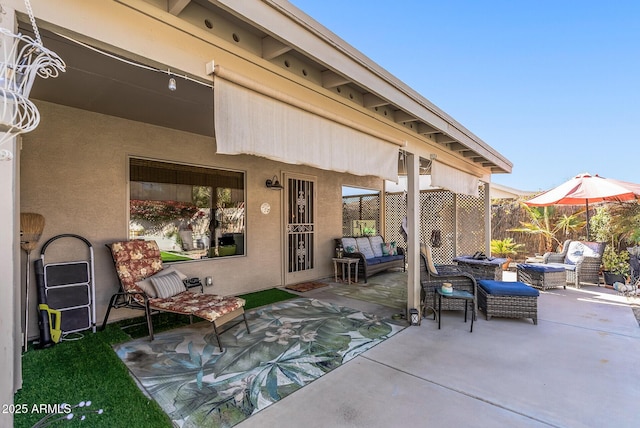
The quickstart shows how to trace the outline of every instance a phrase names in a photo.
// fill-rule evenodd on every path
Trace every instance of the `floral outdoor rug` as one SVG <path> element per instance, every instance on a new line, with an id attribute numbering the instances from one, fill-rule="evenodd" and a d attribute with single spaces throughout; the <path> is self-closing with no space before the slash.
<path id="1" fill-rule="evenodd" d="M 330 292 L 346 297 L 370 302 L 394 308 L 401 309 L 406 308 L 407 300 L 407 274 L 404 272 L 390 272 L 379 274 L 369 278 L 367 283 L 361 282 L 348 285 L 335 286 L 330 289 Z"/>
<path id="2" fill-rule="evenodd" d="M 153 342 L 146 338 L 137 339 L 114 347 L 117 354 L 152 398 L 156 400 L 178 427 L 230 427 L 302 387 L 403 329 L 393 321 L 312 299 L 300 298 L 262 307 L 247 313 L 251 333 L 247 334 L 244 323 L 221 335 L 225 351 L 220 353 L 211 325 L 205 322 L 158 334 Z"/>

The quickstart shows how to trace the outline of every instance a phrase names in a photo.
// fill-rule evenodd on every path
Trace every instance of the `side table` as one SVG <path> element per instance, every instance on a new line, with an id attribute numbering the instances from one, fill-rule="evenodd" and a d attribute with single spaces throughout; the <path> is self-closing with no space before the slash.
<path id="1" fill-rule="evenodd" d="M 456 299 L 465 299 L 465 316 L 464 321 L 467 322 L 467 312 L 468 302 L 471 302 L 472 312 L 470 332 L 474 331 L 473 330 L 473 326 L 475 315 L 475 305 L 473 304 L 474 298 L 473 294 L 467 291 L 459 290 L 454 289 L 451 294 L 446 293 L 442 293 L 441 289 L 437 288 L 435 291 L 438 296 L 438 329 L 442 328 L 441 327 L 441 303 L 442 297 Z"/>
<path id="2" fill-rule="evenodd" d="M 344 283 L 345 273 L 345 265 L 347 269 L 347 276 L 349 286 L 351 283 L 351 270 L 350 266 L 355 263 L 355 282 L 358 282 L 358 267 L 359 259 L 347 257 L 342 258 L 333 258 L 334 270 L 334 276 L 335 282 L 338 282 L 338 276 L 337 271 L 338 273 L 337 265 L 340 264 L 342 272 L 342 280 Z"/>

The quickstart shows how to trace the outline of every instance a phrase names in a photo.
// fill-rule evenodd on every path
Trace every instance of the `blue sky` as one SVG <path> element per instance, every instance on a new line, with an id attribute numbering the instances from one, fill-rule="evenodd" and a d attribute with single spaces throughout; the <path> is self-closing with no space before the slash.
<path id="1" fill-rule="evenodd" d="M 428 99 L 514 163 L 512 174 L 494 174 L 492 180 L 496 183 L 524 190 L 546 190 L 560 184 L 578 173 L 585 172 L 632 182 L 640 182 L 640 0 L 604 1 L 580 0 L 413 0 L 291 0 L 292 3 Z"/>

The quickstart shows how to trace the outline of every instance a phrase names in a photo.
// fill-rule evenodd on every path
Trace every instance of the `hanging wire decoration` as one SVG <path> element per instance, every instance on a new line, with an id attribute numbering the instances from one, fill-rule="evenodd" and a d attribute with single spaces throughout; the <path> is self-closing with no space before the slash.
<path id="1" fill-rule="evenodd" d="M 1 148 L 6 141 L 20 134 L 30 132 L 38 126 L 40 119 L 38 110 L 34 103 L 29 100 L 29 95 L 36 76 L 43 78 L 56 77 L 67 68 L 64 62 L 56 53 L 47 49 L 43 46 L 29 0 L 25 0 L 25 4 L 33 29 L 35 40 L 28 36 L 20 34 L 14 34 L 5 28 L 0 28 L 0 42 L 2 50 L 0 66 L 0 160 L 11 160 L 14 156 L 9 150 Z"/>

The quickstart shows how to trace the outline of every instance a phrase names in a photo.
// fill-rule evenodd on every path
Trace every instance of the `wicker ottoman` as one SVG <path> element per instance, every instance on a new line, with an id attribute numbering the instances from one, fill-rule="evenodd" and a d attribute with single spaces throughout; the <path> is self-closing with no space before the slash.
<path id="1" fill-rule="evenodd" d="M 490 280 L 478 280 L 478 307 L 484 313 L 488 321 L 492 316 L 496 317 L 519 318 L 531 318 L 534 324 L 537 325 L 537 299 L 539 295 L 539 291 L 521 282 L 509 282 Z"/>
<path id="2" fill-rule="evenodd" d="M 563 287 L 566 289 L 566 273 L 563 267 L 545 265 L 543 264 L 517 264 L 517 280 L 537 288 L 544 290 L 548 288 Z"/>

